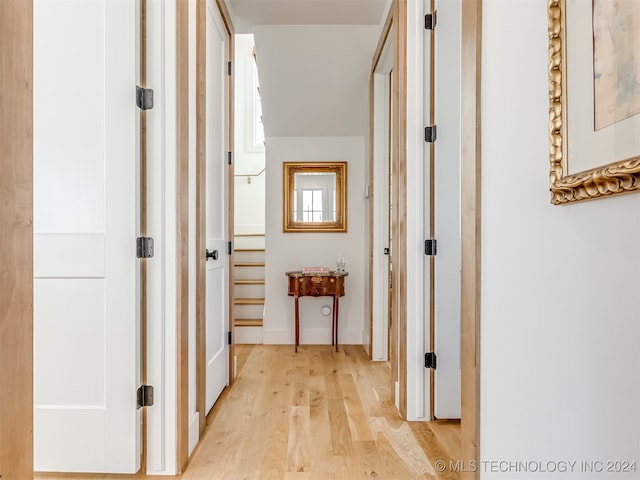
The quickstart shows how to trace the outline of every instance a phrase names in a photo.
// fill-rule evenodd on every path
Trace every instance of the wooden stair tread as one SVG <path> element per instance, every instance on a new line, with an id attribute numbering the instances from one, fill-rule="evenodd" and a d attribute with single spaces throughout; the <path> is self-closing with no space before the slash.
<path id="1" fill-rule="evenodd" d="M 264 305 L 266 299 L 262 298 L 235 298 L 234 300 L 234 304 L 237 305 Z"/>
<path id="2" fill-rule="evenodd" d="M 236 262 L 233 266 L 240 267 L 264 267 L 266 263 L 262 262 Z"/>
<path id="3" fill-rule="evenodd" d="M 240 285 L 261 285 L 265 284 L 265 280 L 263 279 L 235 279 L 233 284 Z"/>
<path id="4" fill-rule="evenodd" d="M 265 252 L 265 249 L 263 248 L 235 248 L 234 251 L 237 252 Z"/>
<path id="5" fill-rule="evenodd" d="M 234 233 L 234 237 L 260 237 L 265 236 L 265 233 L 258 233 L 244 234 L 240 234 L 236 233 L 235 235 Z"/>
<path id="6" fill-rule="evenodd" d="M 234 319 L 234 324 L 236 327 L 241 326 L 262 327 L 263 325 L 263 320 L 261 319 Z"/>

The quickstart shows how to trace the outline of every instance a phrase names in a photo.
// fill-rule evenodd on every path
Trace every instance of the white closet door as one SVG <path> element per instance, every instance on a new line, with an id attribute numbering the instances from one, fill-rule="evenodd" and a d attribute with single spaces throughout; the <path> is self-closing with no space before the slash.
<path id="1" fill-rule="evenodd" d="M 138 113 L 135 106 L 137 11 L 136 0 L 35 0 L 34 7 L 34 225 L 35 236 L 34 281 L 34 426 L 35 470 L 42 471 L 133 473 L 139 469 L 139 437 L 140 421 L 136 398 L 139 375 L 138 263 L 136 256 L 137 162 L 136 121 Z"/>

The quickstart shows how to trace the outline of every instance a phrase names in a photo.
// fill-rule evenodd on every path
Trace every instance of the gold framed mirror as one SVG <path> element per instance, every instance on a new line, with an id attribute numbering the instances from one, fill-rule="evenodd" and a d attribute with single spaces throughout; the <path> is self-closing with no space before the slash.
<path id="1" fill-rule="evenodd" d="M 283 162 L 283 232 L 347 232 L 347 162 Z"/>

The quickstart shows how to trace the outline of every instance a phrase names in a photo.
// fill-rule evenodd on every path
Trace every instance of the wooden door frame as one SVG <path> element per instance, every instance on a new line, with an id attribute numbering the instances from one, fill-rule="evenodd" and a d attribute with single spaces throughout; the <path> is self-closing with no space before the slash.
<path id="1" fill-rule="evenodd" d="M 462 0 L 461 9 L 461 177 L 461 251 L 461 366 L 462 370 L 461 391 L 462 408 L 461 421 L 462 459 L 468 463 L 474 459 L 479 467 L 480 437 L 480 379 L 481 275 L 481 58 L 482 42 L 482 2 L 475 0 Z M 464 472 L 461 477 L 466 480 L 481 478 L 479 468 L 475 472 Z"/>
<path id="2" fill-rule="evenodd" d="M 0 387 L 3 393 L 0 398 L 0 478 L 33 478 L 33 91 L 33 0 L 4 1 L 0 3 L 0 61 L 2 68 L 0 99 L 0 158 L 0 240 L 3 252 L 3 264 L 0 274 L 0 363 Z"/>
<path id="3" fill-rule="evenodd" d="M 177 0 L 177 77 L 178 155 L 177 159 L 178 213 L 178 292 L 177 345 L 178 371 L 177 385 L 178 389 L 177 416 L 177 471 L 183 472 L 189 460 L 188 443 L 189 424 L 188 407 L 189 398 L 188 289 L 188 213 L 189 94 L 189 35 L 188 0 Z M 196 0 L 196 216 L 196 258 L 200 259 L 206 245 L 206 89 L 206 0 Z M 199 413 L 199 431 L 201 436 L 206 426 L 206 319 L 205 287 L 206 267 L 203 261 L 196 260 L 196 408 Z M 233 59 L 233 38 L 234 30 L 230 14 L 223 0 L 215 0 L 228 34 L 228 61 Z M 228 75 L 228 144 L 231 151 L 233 143 L 233 76 Z M 231 166 L 228 171 L 228 233 L 230 239 L 233 235 L 233 172 Z M 229 284 L 229 310 L 228 327 L 233 336 L 233 312 L 232 308 L 233 290 L 233 255 L 228 255 Z M 229 386 L 233 383 L 234 343 L 229 346 Z"/>
<path id="4" fill-rule="evenodd" d="M 480 328 L 481 256 L 481 83 L 482 11 L 482 2 L 475 0 L 462 0 L 461 9 L 462 30 L 461 39 L 461 100 L 462 200 L 461 204 L 462 238 L 461 253 L 462 265 L 461 286 L 462 414 L 461 427 L 462 457 L 466 462 L 475 461 L 479 466 L 480 402 Z M 406 68 L 407 37 L 406 28 L 407 9 L 405 1 L 395 0 L 392 5 L 374 56 L 370 81 L 370 159 L 369 184 L 373 186 L 373 138 L 374 134 L 373 115 L 373 76 L 392 24 L 395 24 L 394 67 L 396 87 L 393 93 L 398 106 L 392 117 L 396 134 L 392 144 L 395 159 L 394 180 L 398 186 L 403 188 L 402 193 L 394 186 L 395 203 L 398 207 L 394 212 L 394 236 L 397 245 L 406 245 L 406 231 L 400 224 L 406 224 L 406 141 L 407 85 Z M 396 284 L 400 287 L 396 297 L 395 313 L 398 320 L 400 383 L 400 413 L 405 419 L 407 414 L 406 381 L 407 342 L 406 293 L 406 252 L 398 252 L 392 252 L 394 262 L 401 261 Z M 372 337 L 373 267 L 373 242 L 371 237 L 374 219 L 373 202 L 370 197 L 369 214 L 370 237 L 369 282 L 370 340 Z M 478 479 L 478 471 L 463 472 L 463 479 Z"/>

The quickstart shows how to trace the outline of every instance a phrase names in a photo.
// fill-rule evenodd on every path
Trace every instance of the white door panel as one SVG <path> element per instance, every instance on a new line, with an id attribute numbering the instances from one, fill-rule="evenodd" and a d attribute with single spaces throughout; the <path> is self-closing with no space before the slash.
<path id="1" fill-rule="evenodd" d="M 135 106 L 137 9 L 135 0 L 109 1 L 35 0 L 34 5 L 34 425 L 34 466 L 36 470 L 87 472 L 133 473 L 139 469 L 139 412 L 136 407 L 136 390 L 139 381 L 138 362 L 139 351 L 137 290 L 136 227 L 137 111 Z"/>
<path id="2" fill-rule="evenodd" d="M 228 112 L 228 77 L 227 72 L 228 50 L 228 36 L 215 1 L 208 0 L 206 20 L 207 62 L 206 80 L 207 84 L 206 96 L 207 100 L 206 111 L 206 247 L 210 252 L 218 251 L 217 259 L 209 259 L 206 263 L 206 375 L 206 412 L 207 414 L 228 382 L 229 360 L 227 337 L 229 310 L 229 264 L 227 252 L 228 230 L 228 179 L 227 168 L 228 134 L 227 126 Z"/>
<path id="3" fill-rule="evenodd" d="M 437 357 L 437 367 L 435 371 L 435 397 L 434 413 L 437 418 L 461 418 L 461 295 L 460 173 L 460 0 L 437 2 L 438 18 L 435 67 L 435 109 L 438 128 L 438 138 L 435 144 L 435 236 L 438 241 L 435 263 L 435 349 Z"/>

